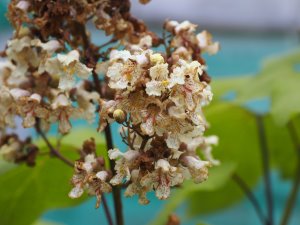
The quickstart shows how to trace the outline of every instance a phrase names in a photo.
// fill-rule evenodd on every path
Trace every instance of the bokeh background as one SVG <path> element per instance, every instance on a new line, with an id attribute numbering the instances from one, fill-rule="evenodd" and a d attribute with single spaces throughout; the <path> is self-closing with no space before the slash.
<path id="1" fill-rule="evenodd" d="M 207 58 L 209 73 L 213 79 L 230 76 L 241 76 L 259 73 L 262 61 L 271 56 L 289 52 L 299 47 L 300 33 L 300 0 L 162 0 L 153 0 L 145 6 L 139 4 L 137 0 L 134 0 L 132 4 L 133 15 L 144 20 L 149 26 L 158 33 L 165 19 L 188 20 L 199 25 L 199 29 L 208 29 L 213 35 L 215 40 L 221 43 L 222 49 L 217 55 Z M 195 218 L 191 220 L 184 216 L 185 203 L 177 209 L 177 213 L 181 216 L 183 225 L 195 225 L 199 221 L 204 221 L 213 225 L 251 225 L 259 223 L 252 207 L 245 197 L 241 202 L 229 208 Z M 51 221 L 67 225 L 91 225 L 106 224 L 102 210 L 94 210 L 94 199 L 90 199 L 83 204 L 72 208 L 54 209 L 42 215 L 43 220 Z M 124 211 L 126 224 L 131 225 L 146 224 L 154 219 L 166 203 L 157 200 L 152 196 L 152 202 L 147 206 L 140 206 L 135 199 L 124 199 Z M 282 180 L 275 169 L 272 173 L 272 181 L 275 188 L 274 194 L 275 198 L 275 217 L 278 219 L 282 211 L 291 186 L 289 181 Z M 11 36 L 12 31 L 4 15 L 7 7 L 7 0 L 0 0 L 0 48 L 4 48 L 6 40 Z M 300 225 L 300 198 L 298 197 L 295 212 L 291 220 L 291 225 Z M 264 204 L 264 194 L 262 181 L 253 190 L 259 200 Z M 266 101 L 251 105 L 255 110 L 268 111 L 269 103 L 267 99 Z M 102 42 L 103 36 L 94 31 L 93 38 L 98 42 Z M 115 143 L 120 144 L 116 134 Z M 112 206 L 111 195 L 108 201 Z M 198 204 L 206 204 L 204 201 Z"/>

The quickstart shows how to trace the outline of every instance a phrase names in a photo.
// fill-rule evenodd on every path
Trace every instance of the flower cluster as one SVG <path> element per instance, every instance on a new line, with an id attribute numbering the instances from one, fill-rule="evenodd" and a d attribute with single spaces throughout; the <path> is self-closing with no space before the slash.
<path id="1" fill-rule="evenodd" d="M 202 78 L 206 69 L 204 62 L 199 56 L 194 56 L 195 52 L 207 51 L 209 53 L 215 53 L 219 47 L 217 43 L 212 43 L 210 36 L 199 38 L 204 32 L 194 36 L 195 26 L 187 21 L 180 24 L 174 21 L 168 21 L 165 26 L 171 34 L 170 45 L 165 47 L 170 49 L 169 54 L 156 53 L 142 45 L 132 45 L 126 50 L 112 50 L 109 61 L 100 64 L 101 71 L 105 73 L 108 80 L 108 86 L 115 91 L 115 99 L 107 101 L 101 100 L 100 122 L 99 129 L 103 130 L 108 123 L 115 120 L 123 125 L 121 135 L 124 141 L 130 147 L 124 153 L 116 149 L 109 150 L 109 158 L 116 161 L 115 169 L 118 173 L 109 181 L 114 185 L 121 185 L 124 181 L 130 183 L 125 192 L 125 196 L 139 195 L 141 204 L 148 204 L 146 193 L 152 190 L 156 190 L 156 196 L 160 199 L 165 199 L 169 197 L 171 187 L 182 184 L 184 180 L 192 178 L 197 184 L 208 178 L 208 167 L 219 162 L 211 156 L 211 145 L 217 144 L 218 139 L 214 136 L 205 137 L 204 132 L 208 126 L 203 113 L 203 107 L 210 103 L 212 99 L 212 93 L 206 77 Z M 203 159 L 195 151 L 200 148 Z"/>
<path id="2" fill-rule="evenodd" d="M 203 136 L 208 126 L 202 109 L 212 101 L 212 94 L 205 61 L 202 57 L 202 53 L 215 54 L 219 49 L 219 44 L 212 41 L 212 37 L 206 30 L 196 35 L 196 25 L 189 22 L 166 21 L 162 38 L 147 29 L 145 23 L 130 15 L 130 0 L 76 0 L 70 1 L 54 0 L 11 0 L 9 7 L 8 17 L 15 28 L 12 38 L 8 41 L 4 52 L 0 54 L 3 59 L 0 63 L 0 133 L 3 137 L 0 143 L 0 152 L 6 160 L 16 162 L 25 161 L 32 166 L 38 149 L 29 140 L 21 141 L 16 135 L 6 135 L 6 128 L 15 126 L 15 117 L 21 117 L 24 129 L 34 127 L 37 132 L 45 141 L 53 155 L 72 165 L 68 159 L 64 159 L 48 140 L 46 133 L 52 124 L 58 123 L 58 132 L 64 135 L 72 131 L 71 119 L 83 119 L 93 124 L 99 113 L 99 131 L 106 129 L 106 138 L 109 134 L 109 124 L 115 121 L 121 124 L 121 139 L 129 146 L 126 151 L 122 152 L 116 148 L 107 151 L 114 169 L 106 170 L 103 159 L 96 156 L 94 139 L 86 141 L 82 147 L 80 160 L 76 161 L 72 181 L 73 188 L 69 195 L 72 199 L 80 197 L 85 191 L 97 197 L 97 208 L 100 202 L 102 194 L 115 190 L 113 186 L 127 183 L 126 196 L 138 195 L 140 203 L 148 204 L 147 193 L 154 190 L 159 199 L 169 198 L 171 187 L 181 185 L 186 179 L 193 179 L 197 184 L 208 178 L 208 167 L 219 163 L 211 154 L 212 148 L 218 141 L 216 136 Z M 91 20 L 96 28 L 111 36 L 111 40 L 99 46 L 93 43 L 86 25 Z M 164 46 L 164 52 L 154 52 L 153 47 Z M 150 0 L 139 0 L 143 5 Z"/>
<path id="3" fill-rule="evenodd" d="M 75 50 L 66 53 L 61 53 L 54 55 L 62 47 L 58 41 L 53 40 L 43 43 L 39 39 L 33 38 L 28 28 L 22 28 L 22 30 L 9 41 L 5 52 L 7 59 L 1 63 L 0 68 L 2 76 L 0 77 L 1 89 L 0 100 L 1 104 L 0 111 L 0 128 L 2 131 L 8 126 L 14 126 L 13 118 L 17 115 L 23 117 L 23 125 L 25 128 L 32 127 L 36 124 L 36 120 L 39 119 L 41 124 L 43 124 L 45 129 L 52 123 L 59 122 L 59 129 L 61 133 L 67 133 L 71 127 L 69 120 L 71 117 L 87 119 L 92 122 L 95 115 L 95 107 L 92 102 L 98 103 L 99 94 L 95 92 L 86 91 L 85 81 L 79 82 L 75 82 L 75 76 L 86 80 L 91 73 L 91 69 L 80 62 L 79 57 L 79 52 Z M 71 94 L 77 103 L 77 108 L 70 98 Z"/>
<path id="4" fill-rule="evenodd" d="M 19 163 L 25 162 L 28 166 L 34 166 L 36 157 L 39 150 L 37 146 L 31 143 L 31 139 L 29 138 L 23 141 L 19 139 L 17 135 L 15 134 L 11 134 L 9 135 L 4 135 L 0 140 L 0 156 L 8 162 Z"/>
<path id="5" fill-rule="evenodd" d="M 83 147 L 81 151 L 82 156 L 81 159 L 75 162 L 75 172 L 72 178 L 72 182 L 73 188 L 70 192 L 69 195 L 70 198 L 79 198 L 84 192 L 85 189 L 88 194 L 97 196 L 96 208 L 98 208 L 100 204 L 102 194 L 105 193 L 111 192 L 112 189 L 109 183 L 107 183 L 110 177 L 109 172 L 105 170 L 104 165 L 104 159 L 101 157 L 96 157 L 96 147 L 94 139 L 84 141 Z"/>

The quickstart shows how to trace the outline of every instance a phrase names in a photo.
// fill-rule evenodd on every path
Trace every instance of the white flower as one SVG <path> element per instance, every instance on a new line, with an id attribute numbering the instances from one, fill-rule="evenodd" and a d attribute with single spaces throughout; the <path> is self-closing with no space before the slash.
<path id="1" fill-rule="evenodd" d="M 84 192 L 84 190 L 79 186 L 75 186 L 69 193 L 69 197 L 73 199 L 81 197 Z"/>
<path id="2" fill-rule="evenodd" d="M 220 49 L 220 44 L 217 42 L 213 42 L 212 39 L 212 35 L 206 31 L 203 31 L 196 36 L 197 38 L 199 47 L 205 52 L 206 52 L 211 55 L 214 54 L 216 54 Z"/>
<path id="3" fill-rule="evenodd" d="M 169 72 L 167 63 L 160 63 L 164 61 L 156 61 L 154 62 L 158 63 L 149 69 L 149 74 L 152 80 L 151 81 L 146 83 L 146 92 L 149 96 L 153 95 L 154 96 L 160 96 L 166 89 L 169 83 L 168 76 Z M 151 59 L 152 61 L 154 60 L 152 59 Z"/>
<path id="4" fill-rule="evenodd" d="M 83 167 L 86 171 L 87 172 L 89 173 L 90 172 L 93 170 L 93 165 L 96 161 L 95 155 L 93 154 L 89 154 L 87 155 L 86 155 L 84 160 Z"/>
<path id="5" fill-rule="evenodd" d="M 131 174 L 130 173 L 130 169 L 131 165 L 135 159 L 139 156 L 139 152 L 134 150 L 129 150 L 124 153 L 121 152 L 117 149 L 112 149 L 114 150 L 110 150 L 108 154 L 109 154 L 110 159 L 118 159 L 116 162 L 115 171 L 116 169 L 116 175 L 111 179 L 110 183 L 113 185 L 117 185 L 122 183 L 124 179 L 129 182 Z"/>
<path id="6" fill-rule="evenodd" d="M 16 6 L 16 7 L 25 12 L 27 11 L 30 6 L 30 3 L 27 1 L 26 1 L 23 0 L 19 1 L 17 5 Z"/>
<path id="7" fill-rule="evenodd" d="M 72 126 L 69 120 L 72 117 L 78 117 L 82 115 L 82 112 L 72 106 L 70 101 L 65 94 L 58 94 L 54 99 L 51 105 L 52 110 L 50 116 L 49 120 L 50 122 L 54 122 L 58 121 L 59 123 L 59 131 L 63 134 L 68 133 Z"/>
<path id="8" fill-rule="evenodd" d="M 6 52 L 8 59 L 13 60 L 16 64 L 16 69 L 12 71 L 12 76 L 20 78 L 26 75 L 27 71 L 30 66 L 34 67 L 38 67 L 40 62 L 40 57 L 39 59 L 38 53 L 35 49 L 31 47 L 31 39 L 28 35 L 18 39 L 13 39 L 9 41 L 8 40 Z"/>
<path id="9" fill-rule="evenodd" d="M 195 183 L 200 183 L 208 179 L 208 167 L 212 166 L 211 165 L 211 163 L 207 161 L 203 161 L 192 156 L 184 156 L 182 160 L 186 165 L 190 174 L 193 179 Z"/>
<path id="10" fill-rule="evenodd" d="M 139 203 L 143 205 L 145 205 L 149 203 L 150 202 L 146 196 L 147 192 L 151 191 L 152 186 L 150 185 L 146 186 L 142 186 L 140 182 L 140 176 L 139 171 L 140 170 L 136 169 L 131 172 L 131 179 L 132 183 L 128 185 L 128 186 L 125 191 L 124 194 L 126 197 L 131 197 L 135 195 L 138 195 L 139 197 Z"/>
<path id="11" fill-rule="evenodd" d="M 164 159 L 160 159 L 156 162 L 155 169 L 160 169 L 163 170 L 161 171 L 165 173 L 168 172 L 172 172 L 176 171 L 176 167 L 172 167 L 168 161 Z"/>
<path id="12" fill-rule="evenodd" d="M 83 82 L 82 82 L 77 86 L 75 94 L 77 102 L 79 107 L 82 111 L 82 116 L 90 123 L 94 122 L 96 115 L 96 104 L 99 100 L 100 99 L 100 95 L 96 92 L 90 92 L 85 90 L 84 86 L 85 86 Z"/>
<path id="13" fill-rule="evenodd" d="M 18 88 L 15 88 L 10 90 L 10 94 L 12 95 L 15 100 L 17 100 L 22 97 L 25 97 L 30 96 L 30 92 L 29 91 Z"/>
<path id="14" fill-rule="evenodd" d="M 114 160 L 118 158 L 119 158 L 119 157 L 124 155 L 119 149 L 115 148 L 113 149 L 112 149 L 108 151 L 108 155 L 110 159 Z"/>
<path id="15" fill-rule="evenodd" d="M 55 57 L 48 59 L 45 64 L 45 70 L 52 75 L 57 75 L 60 77 L 58 89 L 59 88 L 63 90 L 68 90 L 72 89 L 75 85 L 75 75 L 83 79 L 87 79 L 91 73 L 92 69 L 83 64 L 79 61 L 79 52 L 76 50 L 74 50 L 65 55 L 63 54 L 59 54 Z"/>
<path id="16" fill-rule="evenodd" d="M 100 171 L 96 173 L 96 177 L 100 179 L 102 181 L 106 181 L 106 180 L 108 177 L 108 173 L 105 171 Z"/>
<path id="17" fill-rule="evenodd" d="M 120 50 L 112 50 L 110 53 L 110 57 L 109 55 L 110 61 L 121 60 L 123 60 L 123 62 L 126 62 L 127 60 L 132 59 L 132 55 L 131 54 L 128 50 L 118 51 Z"/>
<path id="18" fill-rule="evenodd" d="M 193 33 L 195 30 L 197 26 L 198 25 L 193 24 L 190 22 L 186 20 L 187 21 L 184 21 L 181 23 L 177 25 L 176 25 L 175 29 L 175 33 L 178 34 L 182 32 Z"/>

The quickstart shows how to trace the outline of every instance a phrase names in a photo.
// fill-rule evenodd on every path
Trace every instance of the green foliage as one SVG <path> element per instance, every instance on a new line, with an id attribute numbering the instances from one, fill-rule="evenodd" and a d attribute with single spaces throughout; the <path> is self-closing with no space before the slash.
<path id="1" fill-rule="evenodd" d="M 10 163 L 6 161 L 1 158 L 0 159 L 0 175 L 6 172 L 15 167 L 15 164 L 11 163 Z"/>
<path id="2" fill-rule="evenodd" d="M 267 115 L 264 120 L 265 127 L 267 140 L 269 149 L 271 153 L 271 158 L 273 162 L 273 167 L 277 169 L 280 173 L 282 178 L 289 179 L 293 179 L 294 177 L 295 171 L 297 167 L 297 161 L 296 152 L 289 132 L 287 126 L 282 127 L 278 127 L 270 115 Z M 296 123 L 300 125 L 300 124 L 300 123 Z"/>
<path id="3" fill-rule="evenodd" d="M 56 158 L 43 154 L 38 158 L 35 168 L 30 168 L 25 165 L 21 165 L 7 171 L 0 176 L 0 192 L 2 193 L 0 196 L 0 212 L 1 210 L 0 224 L 19 225 L 30 225 L 40 217 L 42 213 L 49 209 L 63 207 L 69 207 L 78 204 L 86 198 L 75 200 L 68 198 L 68 193 L 72 187 L 69 183 L 73 173 L 73 169 Z M 68 158 L 75 161 L 79 156 L 76 150 L 79 148 L 82 143 L 80 138 L 73 134 L 63 140 L 61 147 L 61 153 Z M 98 152 L 104 154 L 105 152 L 105 146 L 102 142 L 98 143 L 97 142 Z M 39 141 L 41 148 L 41 152 L 48 152 L 48 150 L 43 143 Z M 82 132 L 90 134 L 88 131 L 80 131 Z"/>
<path id="4" fill-rule="evenodd" d="M 227 80 L 227 84 L 233 81 L 231 85 L 236 92 L 237 96 L 236 103 L 242 104 L 249 100 L 265 97 L 271 97 L 271 110 L 270 112 L 275 121 L 279 125 L 284 125 L 293 117 L 300 112 L 300 106 L 299 102 L 300 96 L 299 86 L 300 82 L 300 71 L 296 68 L 300 66 L 300 52 L 299 50 L 292 53 L 271 59 L 266 61 L 261 72 L 256 76 L 245 78 L 241 78 L 234 81 L 234 79 Z M 228 87 L 224 83 L 223 88 Z M 233 86 L 239 82 L 235 87 Z"/>

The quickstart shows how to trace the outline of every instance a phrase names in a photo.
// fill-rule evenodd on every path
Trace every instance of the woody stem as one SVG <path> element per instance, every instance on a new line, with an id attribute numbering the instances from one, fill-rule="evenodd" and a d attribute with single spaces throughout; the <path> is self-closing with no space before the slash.
<path id="1" fill-rule="evenodd" d="M 120 187 L 116 186 L 114 186 L 112 190 L 113 194 L 114 203 L 116 220 L 117 221 L 117 225 L 124 225 L 123 215 L 122 208 L 121 189 Z M 107 125 L 105 129 L 105 136 L 108 150 L 113 149 L 113 143 L 111 130 L 110 125 Z M 115 161 L 111 160 L 110 161 L 110 166 L 114 176 L 116 173 L 115 169 L 114 171 L 115 165 Z"/>
<path id="2" fill-rule="evenodd" d="M 35 128 L 37 132 L 42 138 L 46 144 L 50 151 L 51 155 L 55 156 L 69 166 L 73 168 L 74 167 L 74 163 L 70 160 L 66 158 L 56 149 L 54 147 L 48 139 L 47 137 L 40 127 L 40 124 L 38 120 L 35 126 Z M 109 225 L 113 225 L 112 218 L 107 204 L 106 199 L 104 195 L 102 195 L 102 198 L 104 209 L 105 214 L 108 221 Z"/>

